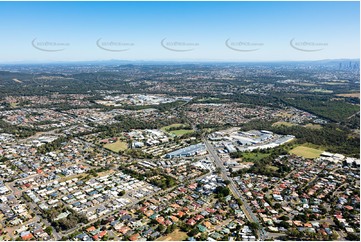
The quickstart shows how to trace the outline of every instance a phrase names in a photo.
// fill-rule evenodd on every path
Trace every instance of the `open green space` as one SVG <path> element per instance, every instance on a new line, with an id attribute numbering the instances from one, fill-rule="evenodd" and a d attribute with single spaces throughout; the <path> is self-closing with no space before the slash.
<path id="1" fill-rule="evenodd" d="M 191 129 L 183 129 L 188 127 L 186 126 L 188 125 L 177 123 L 175 124 L 174 124 L 162 127 L 161 130 L 170 134 L 172 134 L 176 136 L 180 136 L 191 133 L 195 132 Z"/>
<path id="2" fill-rule="evenodd" d="M 324 82 L 321 84 L 330 85 L 345 85 L 348 83 L 343 81 L 339 81 L 337 82 Z"/>
<path id="3" fill-rule="evenodd" d="M 15 108 L 17 107 L 18 103 L 12 102 L 10 103 L 10 107 Z"/>
<path id="4" fill-rule="evenodd" d="M 328 93 L 329 94 L 334 92 L 331 90 L 324 89 L 320 88 L 317 88 L 309 90 L 311 92 L 324 93 Z"/>
<path id="5" fill-rule="evenodd" d="M 191 130 L 185 130 L 181 129 L 179 130 L 175 130 L 168 132 L 177 136 L 181 136 L 185 134 L 193 133 L 195 131 Z"/>
<path id="6" fill-rule="evenodd" d="M 277 171 L 279 168 L 275 166 L 270 165 L 266 165 L 266 169 L 272 170 L 273 171 Z"/>
<path id="7" fill-rule="evenodd" d="M 274 123 L 273 122 L 272 126 L 281 126 L 281 125 L 289 127 L 296 125 L 294 124 L 289 122 L 279 121 Z"/>
<path id="8" fill-rule="evenodd" d="M 253 152 L 252 153 L 244 152 L 242 155 L 242 161 L 252 162 L 259 161 L 269 156 L 271 154 L 269 153 Z"/>
<path id="9" fill-rule="evenodd" d="M 335 122 L 342 122 L 346 121 L 351 116 L 357 113 L 360 109 L 359 105 L 354 104 L 347 102 L 344 100 L 337 100 L 333 99 L 334 97 L 322 95 L 318 96 L 300 96 L 288 97 L 284 99 L 286 103 L 293 106 L 324 118 L 331 120 Z"/>
<path id="10" fill-rule="evenodd" d="M 301 82 L 299 83 L 295 83 L 295 85 L 306 86 L 312 87 L 313 86 L 318 86 L 316 84 L 312 83 L 305 83 Z"/>
<path id="11" fill-rule="evenodd" d="M 162 127 L 161 130 L 166 131 L 167 131 L 171 128 L 176 128 L 184 126 L 184 124 L 178 123 L 174 124 L 173 124 L 166 126 Z"/>
<path id="12" fill-rule="evenodd" d="M 323 150 L 313 148 L 302 145 L 296 147 L 291 150 L 290 151 L 291 154 L 295 154 L 295 155 L 304 157 L 305 158 L 315 158 L 319 157 L 322 152 L 323 154 Z"/>
<path id="13" fill-rule="evenodd" d="M 120 151 L 123 151 L 127 149 L 128 148 L 128 144 L 126 142 L 122 141 L 121 141 L 118 139 L 117 141 L 113 143 L 105 144 L 103 147 L 117 153 Z"/>

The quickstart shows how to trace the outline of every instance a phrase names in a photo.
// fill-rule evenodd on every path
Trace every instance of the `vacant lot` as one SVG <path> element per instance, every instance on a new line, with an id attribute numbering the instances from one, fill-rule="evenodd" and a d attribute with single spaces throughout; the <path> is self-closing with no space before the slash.
<path id="1" fill-rule="evenodd" d="M 186 233 L 184 232 L 182 232 L 177 229 L 178 230 L 176 230 L 169 234 L 161 237 L 156 240 L 157 241 L 182 241 L 184 240 L 188 237 Z"/>
<path id="2" fill-rule="evenodd" d="M 65 182 L 74 178 L 82 179 L 83 178 L 87 176 L 87 174 L 83 173 L 81 174 L 77 174 L 64 177 L 59 180 L 59 182 Z"/>
<path id="3" fill-rule="evenodd" d="M 277 171 L 279 168 L 275 166 L 269 165 L 267 165 L 266 168 L 272 170 L 273 171 Z"/>
<path id="4" fill-rule="evenodd" d="M 314 158 L 319 157 L 323 150 L 321 150 L 304 146 L 298 146 L 296 147 L 289 152 L 292 154 L 293 154 L 307 158 Z"/>
<path id="5" fill-rule="evenodd" d="M 248 152 L 242 154 L 242 160 L 245 161 L 254 162 L 259 161 L 269 156 L 271 154 L 266 153 L 262 153 L 258 152 L 257 153 L 253 152 L 248 153 Z"/>
<path id="6" fill-rule="evenodd" d="M 108 149 L 114 152 L 117 152 L 126 150 L 128 147 L 127 143 L 119 140 L 115 141 L 117 142 L 106 144 L 105 143 L 104 148 Z"/>
<path id="7" fill-rule="evenodd" d="M 346 93 L 344 94 L 338 94 L 335 96 L 346 97 L 353 97 L 360 98 L 360 93 Z"/>
<path id="8" fill-rule="evenodd" d="M 308 123 L 310 124 L 306 124 L 305 127 L 312 129 L 314 129 L 318 130 L 322 129 L 322 126 L 318 124 L 314 124 Z"/>

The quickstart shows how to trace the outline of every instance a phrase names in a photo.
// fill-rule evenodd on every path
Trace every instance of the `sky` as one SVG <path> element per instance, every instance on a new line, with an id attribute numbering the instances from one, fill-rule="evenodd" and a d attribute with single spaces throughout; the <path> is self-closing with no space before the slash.
<path id="1" fill-rule="evenodd" d="M 360 48 L 360 2 L 0 2 L 0 63 L 105 60 L 115 59 L 121 60 L 188 61 L 282 61 L 313 60 L 348 58 L 359 58 Z"/>

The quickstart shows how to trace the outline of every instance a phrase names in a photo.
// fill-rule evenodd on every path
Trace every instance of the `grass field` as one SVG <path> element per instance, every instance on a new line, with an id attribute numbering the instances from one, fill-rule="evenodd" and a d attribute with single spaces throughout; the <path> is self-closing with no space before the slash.
<path id="1" fill-rule="evenodd" d="M 273 171 L 277 171 L 279 168 L 275 166 L 269 165 L 267 165 L 266 168 L 272 170 Z"/>
<path id="2" fill-rule="evenodd" d="M 156 240 L 157 241 L 182 241 L 186 239 L 188 237 L 186 233 L 181 231 L 178 230 L 180 229 L 176 229 L 176 230 L 169 234 L 161 237 Z"/>
<path id="3" fill-rule="evenodd" d="M 318 86 L 316 84 L 310 83 L 305 83 L 299 82 L 301 83 L 295 83 L 296 85 L 305 86 L 311 87 L 314 86 Z"/>
<path id="4" fill-rule="evenodd" d="M 324 82 L 321 84 L 332 85 L 344 85 L 348 83 L 341 81 L 337 81 L 339 82 Z"/>
<path id="5" fill-rule="evenodd" d="M 324 89 L 320 88 L 316 88 L 309 91 L 311 92 L 326 93 L 331 94 L 329 93 L 333 93 L 333 91 L 331 90 Z"/>
<path id="6" fill-rule="evenodd" d="M 291 154 L 295 154 L 295 155 L 304 157 L 305 158 L 314 158 L 319 157 L 322 152 L 323 154 L 323 150 L 312 148 L 305 146 L 301 145 L 294 148 L 290 151 Z"/>
<path id="7" fill-rule="evenodd" d="M 263 153 L 243 153 L 242 155 L 242 159 L 243 159 L 247 161 L 256 162 L 254 161 L 259 161 L 264 158 L 269 156 L 271 154 Z"/>
<path id="8" fill-rule="evenodd" d="M 185 134 L 191 133 L 195 132 L 192 130 L 186 130 L 180 129 L 182 130 L 175 130 L 168 132 L 177 136 L 181 136 Z"/>
<path id="9" fill-rule="evenodd" d="M 128 148 L 128 144 L 125 142 L 118 140 L 117 141 L 113 143 L 105 144 L 103 147 L 112 151 L 115 152 L 123 151 L 127 149 Z"/>
<path id="10" fill-rule="evenodd" d="M 282 125 L 288 127 L 294 126 L 295 124 L 288 122 L 279 121 L 274 123 L 273 122 L 272 126 L 281 126 Z"/>
<path id="11" fill-rule="evenodd" d="M 195 132 L 193 130 L 181 129 L 182 127 L 186 126 L 185 124 L 181 124 L 177 123 L 178 124 L 174 124 L 162 127 L 161 130 L 168 133 L 178 136 L 181 136 L 185 134 L 191 133 Z M 181 128 L 177 130 L 173 130 L 169 131 L 170 128 Z"/>
<path id="12" fill-rule="evenodd" d="M 17 107 L 18 103 L 11 102 L 10 105 L 10 107 L 15 108 Z"/>

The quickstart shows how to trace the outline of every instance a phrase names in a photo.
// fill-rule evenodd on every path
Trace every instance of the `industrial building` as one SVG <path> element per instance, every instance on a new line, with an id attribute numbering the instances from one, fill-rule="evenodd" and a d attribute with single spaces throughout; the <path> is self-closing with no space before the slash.
<path id="1" fill-rule="evenodd" d="M 196 155 L 206 154 L 206 148 L 204 144 L 203 143 L 199 143 L 199 144 L 189 146 L 175 151 L 169 153 L 165 155 L 165 158 L 185 157 Z"/>

